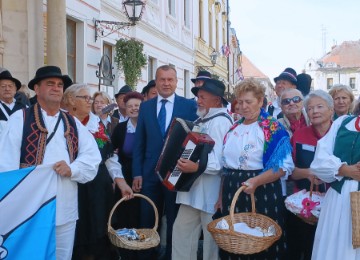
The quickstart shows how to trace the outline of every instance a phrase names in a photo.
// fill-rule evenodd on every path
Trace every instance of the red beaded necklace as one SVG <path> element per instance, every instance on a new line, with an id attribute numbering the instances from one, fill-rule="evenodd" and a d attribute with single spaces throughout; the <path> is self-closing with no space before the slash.
<path id="1" fill-rule="evenodd" d="M 358 116 L 355 122 L 355 126 L 356 130 L 360 132 L 360 116 Z"/>

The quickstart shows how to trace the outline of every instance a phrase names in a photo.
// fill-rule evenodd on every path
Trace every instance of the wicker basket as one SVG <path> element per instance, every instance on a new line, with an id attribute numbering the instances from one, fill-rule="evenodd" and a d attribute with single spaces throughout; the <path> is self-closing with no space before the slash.
<path id="1" fill-rule="evenodd" d="M 116 203 L 112 209 L 109 216 L 108 223 L 108 235 L 110 240 L 112 244 L 118 247 L 127 249 L 136 250 L 142 250 L 151 248 L 156 246 L 160 243 L 160 239 L 159 235 L 157 231 L 158 219 L 158 213 L 157 209 L 152 200 L 145 196 L 141 194 L 134 194 L 135 198 L 136 197 L 142 198 L 146 200 L 151 204 L 154 209 L 155 213 L 155 226 L 151 229 L 136 229 L 138 233 L 144 234 L 146 238 L 145 241 L 133 240 L 131 241 L 124 237 L 118 235 L 111 225 L 111 220 L 114 212 L 118 205 L 126 200 L 123 198 Z"/>
<path id="2" fill-rule="evenodd" d="M 350 194 L 351 204 L 352 224 L 352 244 L 354 249 L 359 248 L 360 246 L 360 191 L 355 191 L 357 192 L 351 192 Z"/>
<path id="3" fill-rule="evenodd" d="M 297 216 L 306 223 L 312 225 L 316 225 L 318 221 L 318 217 L 314 216 L 312 213 L 310 217 L 307 217 L 303 216 L 300 214 L 296 214 L 296 216 Z M 323 194 L 318 191 L 318 186 L 316 186 L 316 191 L 314 192 L 313 190 L 314 186 L 314 182 L 315 178 L 316 177 L 311 178 L 310 187 L 310 192 L 309 197 L 310 201 L 312 199 L 312 195 L 315 194 L 321 195 Z"/>
<path id="4" fill-rule="evenodd" d="M 211 233 L 218 246 L 222 249 L 231 253 L 240 254 L 255 254 L 267 249 L 276 241 L 281 237 L 282 233 L 281 227 L 273 220 L 266 216 L 255 212 L 255 203 L 254 194 L 251 194 L 252 212 L 250 213 L 238 213 L 234 214 L 235 205 L 239 195 L 246 187 L 242 186 L 236 192 L 232 201 L 230 209 L 230 215 L 223 217 L 229 224 L 230 229 L 228 230 L 219 229 L 215 227 L 220 219 L 217 219 L 209 223 L 207 227 L 209 232 Z M 277 235 L 268 237 L 258 237 L 234 231 L 234 223 L 238 223 L 240 222 L 246 223 L 250 228 L 259 227 L 263 229 L 268 229 L 272 224 L 275 228 Z"/>

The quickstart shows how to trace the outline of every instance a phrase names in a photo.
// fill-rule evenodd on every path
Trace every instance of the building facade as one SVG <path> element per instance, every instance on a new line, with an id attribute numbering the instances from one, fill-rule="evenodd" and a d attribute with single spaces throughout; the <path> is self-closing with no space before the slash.
<path id="1" fill-rule="evenodd" d="M 73 0 L 62 1 L 54 0 L 0 0 L 0 66 L 8 69 L 25 84 L 34 76 L 36 69 L 46 64 L 59 66 L 64 73 L 68 73 L 75 82 L 91 85 L 93 92 L 99 89 L 107 91 L 112 97 L 125 83 L 123 73 L 117 69 L 114 63 L 116 41 L 121 38 L 128 39 L 133 38 L 140 41 L 144 44 L 144 53 L 147 59 L 147 65 L 142 68 L 142 75 L 135 89 L 141 91 L 148 81 L 155 78 L 155 71 L 158 66 L 169 64 L 175 67 L 178 73 L 178 83 L 177 94 L 187 97 L 192 97 L 191 89 L 192 85 L 191 80 L 201 68 L 208 70 L 225 83 L 231 92 L 234 84 L 230 71 L 231 47 L 229 43 L 230 33 L 228 17 L 229 9 L 228 0 L 146 0 L 145 10 L 140 21 L 134 26 L 126 26 L 120 29 L 99 21 L 122 22 L 128 22 L 123 6 L 123 0 L 85 0 L 81 1 Z M 106 81 L 99 82 L 97 75 L 101 58 L 104 54 L 108 55 L 113 65 L 112 73 L 116 76 L 112 82 Z M 216 65 L 211 64 L 210 55 L 214 50 L 217 54 Z M 95 40 L 95 30 L 98 36 Z"/>
<path id="2" fill-rule="evenodd" d="M 353 90 L 354 94 L 357 98 L 360 94 L 360 40 L 358 41 L 344 41 L 341 45 L 333 46 L 331 51 L 326 54 L 319 60 L 311 59 L 308 60 L 305 65 L 305 72 L 309 74 L 313 78 L 312 87 L 314 89 L 321 89 L 327 91 L 335 84 L 342 84 L 350 86 Z"/>

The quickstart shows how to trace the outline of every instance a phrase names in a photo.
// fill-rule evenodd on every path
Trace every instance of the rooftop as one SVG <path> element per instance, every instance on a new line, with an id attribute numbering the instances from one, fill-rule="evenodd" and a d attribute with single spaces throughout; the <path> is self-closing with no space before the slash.
<path id="1" fill-rule="evenodd" d="M 337 45 L 333 46 L 331 51 L 324 55 L 319 61 L 323 63 L 323 67 L 336 67 L 349 68 L 360 67 L 360 40 L 358 41 L 346 41 L 341 44 L 342 45 Z"/>

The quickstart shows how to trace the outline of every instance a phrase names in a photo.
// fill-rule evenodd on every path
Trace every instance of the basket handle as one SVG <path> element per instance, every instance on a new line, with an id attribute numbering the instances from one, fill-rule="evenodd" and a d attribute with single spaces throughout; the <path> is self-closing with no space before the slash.
<path id="1" fill-rule="evenodd" d="M 231 203 L 230 210 L 230 222 L 229 226 L 231 231 L 234 231 L 234 213 L 235 205 L 240 194 L 243 190 L 247 188 L 247 186 L 243 185 L 238 189 L 234 195 L 234 196 Z M 255 202 L 254 193 L 250 193 L 251 199 L 252 213 L 254 213 L 256 214 L 255 206 Z"/>
<path id="2" fill-rule="evenodd" d="M 319 191 L 319 186 L 314 184 L 315 178 L 317 177 L 313 176 L 311 179 L 310 184 L 310 190 L 309 197 L 310 195 L 310 200 L 312 199 L 313 189 L 315 185 L 316 187 L 315 186 L 316 191 Z"/>
<path id="3" fill-rule="evenodd" d="M 159 217 L 158 215 L 158 211 L 155 205 L 151 199 L 144 195 L 138 193 L 134 193 L 134 197 L 137 197 L 142 198 L 148 201 L 154 209 L 155 215 L 155 223 L 153 229 L 154 230 L 156 231 L 158 227 L 158 221 Z M 114 212 L 117 207 L 123 202 L 126 201 L 126 197 L 123 197 L 114 205 L 110 213 L 108 221 L 108 231 L 110 231 L 110 227 L 112 228 L 111 224 L 111 220 Z"/>

